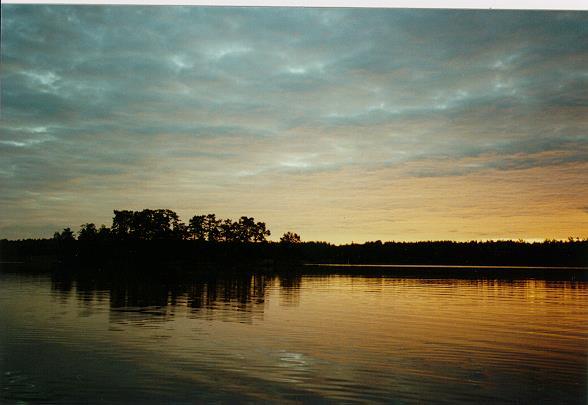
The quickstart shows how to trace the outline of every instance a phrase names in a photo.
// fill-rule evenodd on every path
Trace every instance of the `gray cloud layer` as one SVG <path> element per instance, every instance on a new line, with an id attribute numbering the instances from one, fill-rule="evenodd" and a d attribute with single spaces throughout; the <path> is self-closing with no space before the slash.
<path id="1" fill-rule="evenodd" d="M 1 205 L 6 216 L 1 220 L 0 231 L 13 238 L 97 215 L 106 220 L 114 207 L 163 205 L 182 210 L 225 209 L 229 216 L 256 210 L 246 205 L 226 205 L 226 199 L 244 199 L 249 188 L 299 181 L 299 177 L 351 169 L 357 173 L 384 168 L 400 169 L 402 177 L 460 176 L 487 170 L 505 171 L 588 162 L 588 12 L 393 10 L 246 8 L 2 5 L 2 62 L 0 162 Z"/>

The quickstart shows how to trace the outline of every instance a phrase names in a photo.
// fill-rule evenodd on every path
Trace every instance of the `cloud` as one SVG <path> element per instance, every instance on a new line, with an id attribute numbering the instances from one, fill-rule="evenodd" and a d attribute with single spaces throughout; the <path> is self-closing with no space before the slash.
<path id="1" fill-rule="evenodd" d="M 0 125 L 0 204 L 8 215 L 23 223 L 23 235 L 30 234 L 36 214 L 42 230 L 50 223 L 88 222 L 95 215 L 107 220 L 112 209 L 161 203 L 171 208 L 247 213 L 252 210 L 285 223 L 295 205 L 269 197 L 269 186 L 306 184 L 295 197 L 284 188 L 281 200 L 312 200 L 315 207 L 337 202 L 333 196 L 318 202 L 324 182 L 343 173 L 354 173 L 352 182 L 342 184 L 338 194 L 342 201 L 364 198 L 350 190 L 371 172 L 387 171 L 409 182 L 493 173 L 497 176 L 534 169 L 554 170 L 587 162 L 588 128 L 586 102 L 588 44 L 580 39 L 586 36 L 587 16 L 581 12 L 329 9 L 179 7 L 2 5 L 2 113 Z M 372 224 L 381 211 L 368 203 L 367 214 L 355 215 Z M 274 202 L 281 212 L 249 195 L 253 188 Z M 0 223 L 0 230 L 19 236 L 17 228 Z M 421 190 L 407 186 L 403 192 L 419 196 Z M 318 227 L 312 234 L 324 239 Z M 49 219 L 39 213 L 52 212 Z M 316 209 L 327 216 L 329 210 Z"/>

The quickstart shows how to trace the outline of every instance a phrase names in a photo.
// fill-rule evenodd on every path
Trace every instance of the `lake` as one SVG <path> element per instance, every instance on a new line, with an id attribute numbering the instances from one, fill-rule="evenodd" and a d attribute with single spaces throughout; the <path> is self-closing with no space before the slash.
<path id="1" fill-rule="evenodd" d="M 257 275 L 211 276 L 164 282 L 146 278 L 117 280 L 0 273 L 0 402 L 121 403 L 257 402 L 262 401 L 282 402 L 495 403 L 587 403 L 588 369 L 588 285 L 585 281 L 460 279 L 393 277 L 384 270 L 374 274 Z"/>

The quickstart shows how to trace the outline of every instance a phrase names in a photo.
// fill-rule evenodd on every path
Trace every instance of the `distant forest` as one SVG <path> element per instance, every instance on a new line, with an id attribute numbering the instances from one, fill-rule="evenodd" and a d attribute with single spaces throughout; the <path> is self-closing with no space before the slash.
<path id="1" fill-rule="evenodd" d="M 167 209 L 146 209 L 141 211 L 115 210 L 111 227 L 90 223 L 82 224 L 77 232 L 67 228 L 55 233 L 53 239 L 34 239 L 11 241 L 5 239 L 0 241 L 0 261 L 34 263 L 47 265 L 57 263 L 84 266 L 107 267 L 113 265 L 143 266 L 176 264 L 180 266 L 238 265 L 249 264 L 254 266 L 311 263 L 354 264 L 400 264 L 542 266 L 588 266 L 588 239 L 570 238 L 566 241 L 550 240 L 531 243 L 523 241 L 480 241 L 460 242 L 450 241 L 388 242 L 376 241 L 359 244 L 334 245 L 327 242 L 302 242 L 300 236 L 292 231 L 284 233 L 278 242 L 267 241 L 271 234 L 265 223 L 256 221 L 251 217 L 243 216 L 236 221 L 217 218 L 215 214 L 195 215 L 185 225 L 174 211 Z"/>

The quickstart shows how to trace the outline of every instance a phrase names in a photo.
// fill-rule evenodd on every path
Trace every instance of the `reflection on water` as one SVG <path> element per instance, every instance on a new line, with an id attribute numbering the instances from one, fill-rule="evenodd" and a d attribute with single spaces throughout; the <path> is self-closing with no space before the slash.
<path id="1" fill-rule="evenodd" d="M 92 279 L 74 282 L 70 279 L 59 279 L 53 278 L 51 288 L 62 297 L 69 297 L 73 293 L 80 304 L 92 309 L 94 301 L 108 300 L 111 322 L 143 321 L 154 322 L 173 319 L 174 315 L 178 310 L 188 312 L 190 316 L 209 319 L 250 322 L 257 316 L 261 316 L 267 294 L 266 289 L 271 286 L 273 279 L 265 275 L 245 274 L 228 277 L 214 276 L 192 279 L 187 282 L 163 282 L 153 279 L 135 279 L 113 282 L 109 280 Z"/>
<path id="2" fill-rule="evenodd" d="M 588 351 L 588 284 L 584 282 L 532 280 L 474 280 L 393 278 L 382 275 L 278 276 L 247 274 L 236 276 L 214 276 L 164 282 L 146 278 L 134 280 L 78 279 L 0 274 L 0 369 L 1 401 L 115 402 L 274 401 L 316 401 L 457 402 L 534 402 L 585 403 L 587 399 Z"/>

